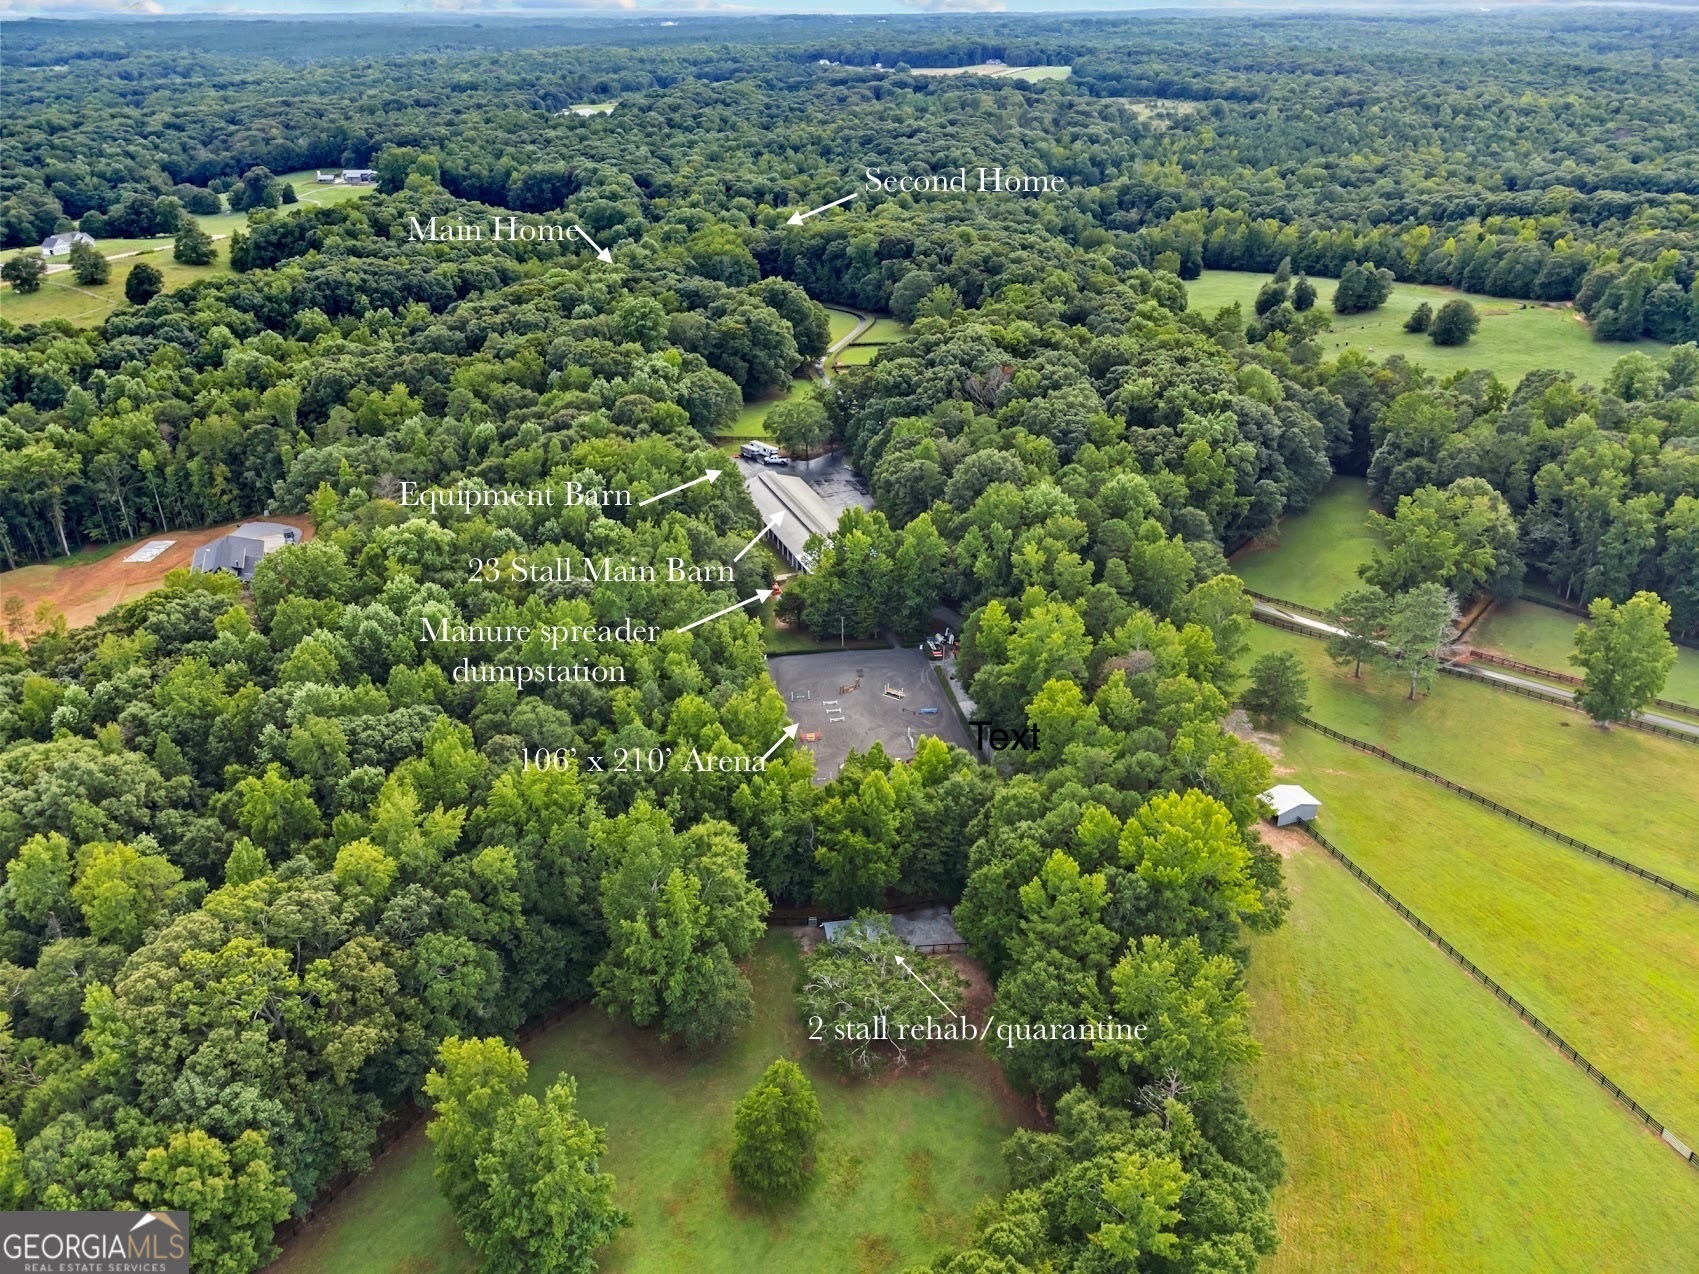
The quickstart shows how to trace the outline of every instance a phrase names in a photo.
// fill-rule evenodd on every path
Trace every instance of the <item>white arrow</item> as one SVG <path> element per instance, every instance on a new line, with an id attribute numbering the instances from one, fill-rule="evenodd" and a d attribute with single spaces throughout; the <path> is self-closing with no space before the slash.
<path id="1" fill-rule="evenodd" d="M 739 560 L 769 531 L 775 530 L 784 521 L 785 512 L 781 510 L 767 516 L 763 530 L 758 532 L 733 558 L 734 563 Z"/>
<path id="2" fill-rule="evenodd" d="M 858 197 L 858 192 L 806 212 L 797 212 L 792 214 L 787 223 L 791 225 L 801 225 L 808 218 L 850 201 Z"/>
<path id="3" fill-rule="evenodd" d="M 895 962 L 927 990 L 934 1000 L 940 1004 L 947 1014 L 953 1015 L 955 1011 L 939 997 L 936 993 L 908 964 L 904 957 L 898 955 Z"/>
<path id="4" fill-rule="evenodd" d="M 794 739 L 800 727 L 794 723 L 787 726 L 780 739 L 770 746 L 762 756 L 761 761 L 769 760 L 781 745 L 788 740 Z"/>
<path id="5" fill-rule="evenodd" d="M 612 263 L 611 251 L 601 247 L 579 226 L 575 224 L 571 229 L 583 238 L 585 242 L 595 249 L 598 259 L 605 263 Z"/>
<path id="6" fill-rule="evenodd" d="M 704 482 L 714 482 L 722 471 L 714 470 L 707 470 L 703 475 L 696 479 L 686 482 L 650 497 L 639 502 L 638 507 L 645 506 Z"/>
<path id="7" fill-rule="evenodd" d="M 675 630 L 682 633 L 755 603 L 763 603 L 772 596 L 774 589 L 763 589 L 752 596 Z"/>

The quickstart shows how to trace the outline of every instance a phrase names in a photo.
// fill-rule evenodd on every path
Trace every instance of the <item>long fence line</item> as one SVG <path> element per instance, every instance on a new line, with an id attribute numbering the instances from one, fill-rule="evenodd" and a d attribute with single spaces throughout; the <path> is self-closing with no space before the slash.
<path id="1" fill-rule="evenodd" d="M 1545 692 L 1473 671 L 1466 666 L 1454 663 L 1441 663 L 1440 670 L 1449 674 L 1573 711 L 1585 713 L 1571 696 L 1561 698 L 1559 694 Z M 1632 717 L 1619 723 L 1630 728 L 1699 746 L 1699 735 L 1671 728 L 1637 717 Z"/>
<path id="2" fill-rule="evenodd" d="M 1467 660 L 1471 663 L 1485 663 L 1554 680 L 1566 685 L 1580 687 L 1585 683 L 1583 678 L 1573 674 L 1544 668 L 1480 649 L 1472 649 Z M 1699 715 L 1699 708 L 1677 701 L 1660 698 L 1653 699 L 1654 706 L 1677 712 Z"/>
<path id="3" fill-rule="evenodd" d="M 1330 622 L 1331 618 L 1328 612 L 1321 609 L 1279 598 L 1247 588 L 1243 591 L 1253 599 L 1308 615 L 1317 619 Z"/>
<path id="4" fill-rule="evenodd" d="M 1524 697 L 1577 712 L 1583 711 L 1572 698 L 1555 688 L 1549 693 L 1485 675 L 1458 664 L 1442 662 L 1438 665 L 1440 671 L 1498 689 L 1518 694 Z M 1257 621 L 1279 629 L 1315 639 L 1326 640 L 1327 634 L 1314 628 L 1283 617 L 1255 611 L 1251 617 Z M 1674 729 L 1638 718 L 1631 718 L 1619 724 L 1641 731 L 1659 735 L 1699 746 L 1699 735 Z M 1269 604 L 1284 605 L 1288 604 L 1277 601 Z"/>
<path id="5" fill-rule="evenodd" d="M 1585 608 L 1569 603 L 1524 592 L 1519 594 L 1519 600 L 1576 616 L 1587 621 L 1591 617 L 1590 612 Z M 1699 650 L 1699 642 L 1689 637 L 1671 633 L 1670 638 L 1675 644 Z"/>
<path id="6" fill-rule="evenodd" d="M 1517 999 L 1428 925 L 1334 844 L 1307 824 L 1302 824 L 1303 830 L 1425 937 L 1432 942 L 1556 1048 L 1561 1054 L 1580 1068 L 1663 1140 L 1679 1156 L 1693 1166 L 1699 1166 L 1699 1156 L 1644 1107 Z"/>
<path id="7" fill-rule="evenodd" d="M 1401 758 L 1378 746 L 1349 736 L 1307 717 L 1299 716 L 1297 722 L 1345 745 L 1387 761 L 1537 832 L 1694 902 L 1699 902 L 1699 892 L 1689 888 L 1542 823 L 1432 771 Z"/>

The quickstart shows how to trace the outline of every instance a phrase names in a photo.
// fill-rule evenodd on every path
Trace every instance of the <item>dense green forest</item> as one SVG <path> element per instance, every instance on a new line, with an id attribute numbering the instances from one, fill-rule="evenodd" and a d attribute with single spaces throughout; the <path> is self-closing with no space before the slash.
<path id="1" fill-rule="evenodd" d="M 1532 570 L 1575 599 L 1660 590 L 1682 629 L 1699 629 L 1699 350 L 1630 356 L 1598 387 L 1556 368 L 1509 387 L 1486 370 L 1439 379 L 1400 359 L 1322 358 L 1311 322 L 1187 312 L 1185 279 L 1207 266 L 1339 274 L 1352 264 L 1520 299 L 1575 300 L 1601 336 L 1699 337 L 1698 24 L 1656 14 L 1517 19 L 1514 57 L 1499 19 L 981 22 L 705 24 L 659 30 L 512 28 L 511 48 L 461 26 L 174 24 L 9 26 L 0 194 L 7 247 L 96 214 L 134 217 L 267 170 L 373 165 L 379 193 L 324 209 L 259 208 L 225 247 L 235 272 L 124 307 L 96 328 L 0 325 L 0 530 L 9 567 L 160 531 L 266 513 L 310 515 L 315 537 L 265 557 L 251 582 L 185 572 L 86 627 L 11 615 L 0 656 L 0 1204 L 36 1208 L 183 1207 L 195 1212 L 197 1269 L 252 1270 L 339 1174 L 365 1169 L 385 1118 L 415 1102 L 444 1038 L 503 1035 L 555 1005 L 589 999 L 686 1047 L 713 1046 L 750 1014 L 745 958 L 769 908 L 959 899 L 958 920 L 1009 1021 L 1161 1020 L 1155 1042 L 1050 1042 L 1009 1054 L 1008 1079 L 1054 1118 L 1008 1144 L 1013 1190 L 977 1214 L 975 1242 L 932 1268 L 1244 1271 L 1272 1250 L 1280 1149 L 1244 1108 L 1246 932 L 1282 922 L 1281 864 L 1253 830 L 1271 762 L 1227 728 L 1252 608 L 1225 555 L 1308 505 L 1337 471 L 1455 521 L 1476 573 L 1424 558 L 1400 584 L 1496 585 Z M 742 485 L 724 480 L 650 507 L 404 508 L 402 483 L 657 493 L 701 475 L 737 410 L 827 349 L 826 301 L 896 313 L 910 331 L 819 395 L 826 428 L 870 483 L 876 508 L 848 515 L 780 605 L 818 630 L 919 638 L 940 605 L 965 614 L 961 672 L 985 715 L 1036 726 L 1042 746 L 991 765 L 932 740 L 901 761 L 876 748 L 818 784 L 809 751 L 787 747 L 760 772 L 674 766 L 656 774 L 527 768 L 527 752 L 671 748 L 730 758 L 761 754 L 787 721 L 752 617 L 671 631 L 772 583 L 778 559 L 756 551 L 722 584 L 487 584 L 467 563 L 586 556 L 727 566 L 761 519 Z M 993 164 L 1067 179 L 1042 199 L 880 198 L 792 227 L 787 216 L 855 190 L 866 165 L 913 171 Z M 415 220 L 485 221 L 494 210 L 580 223 L 613 253 L 606 265 L 576 244 L 414 241 Z M 420 641 L 421 626 L 609 625 L 631 616 L 660 629 L 655 641 Z M 593 665 L 620 675 L 528 688 L 455 679 L 462 658 Z M 990 57 L 1074 67 L 1066 82 L 917 77 L 908 67 L 972 65 Z M 570 103 L 611 99 L 612 115 L 561 116 Z M 373 30 L 357 57 L 327 48 Z"/>

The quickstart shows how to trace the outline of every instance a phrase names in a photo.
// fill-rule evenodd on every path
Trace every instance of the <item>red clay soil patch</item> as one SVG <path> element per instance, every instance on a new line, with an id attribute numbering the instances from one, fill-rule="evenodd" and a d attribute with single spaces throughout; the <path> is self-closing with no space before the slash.
<path id="1" fill-rule="evenodd" d="M 1271 822 L 1263 821 L 1257 827 L 1265 844 L 1283 858 L 1289 858 L 1312 847 L 1315 843 L 1310 836 L 1294 827 L 1276 827 Z"/>
<path id="2" fill-rule="evenodd" d="M 158 588 L 169 570 L 190 565 L 195 549 L 232 531 L 239 523 L 232 522 L 219 527 L 161 532 L 124 544 L 96 561 L 36 564 L 0 574 L 0 599 L 15 593 L 23 598 L 30 618 L 43 600 L 49 601 L 64 614 L 69 627 L 85 626 L 115 607 Z M 149 540 L 175 540 L 171 547 L 150 562 L 127 562 L 123 559 Z M 313 537 L 312 521 L 304 515 L 267 516 L 260 520 L 279 522 L 301 528 L 304 540 Z"/>

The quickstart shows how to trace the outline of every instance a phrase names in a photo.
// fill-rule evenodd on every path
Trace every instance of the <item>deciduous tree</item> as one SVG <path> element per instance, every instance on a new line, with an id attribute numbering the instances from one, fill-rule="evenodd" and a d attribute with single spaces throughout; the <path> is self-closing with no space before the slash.
<path id="1" fill-rule="evenodd" d="M 1654 593 L 1641 591 L 1619 606 L 1602 597 L 1589 606 L 1590 622 L 1577 627 L 1570 662 L 1583 669 L 1584 681 L 1576 700 L 1600 726 L 1630 719 L 1660 694 L 1678 653 L 1667 634 L 1671 608 Z"/>

